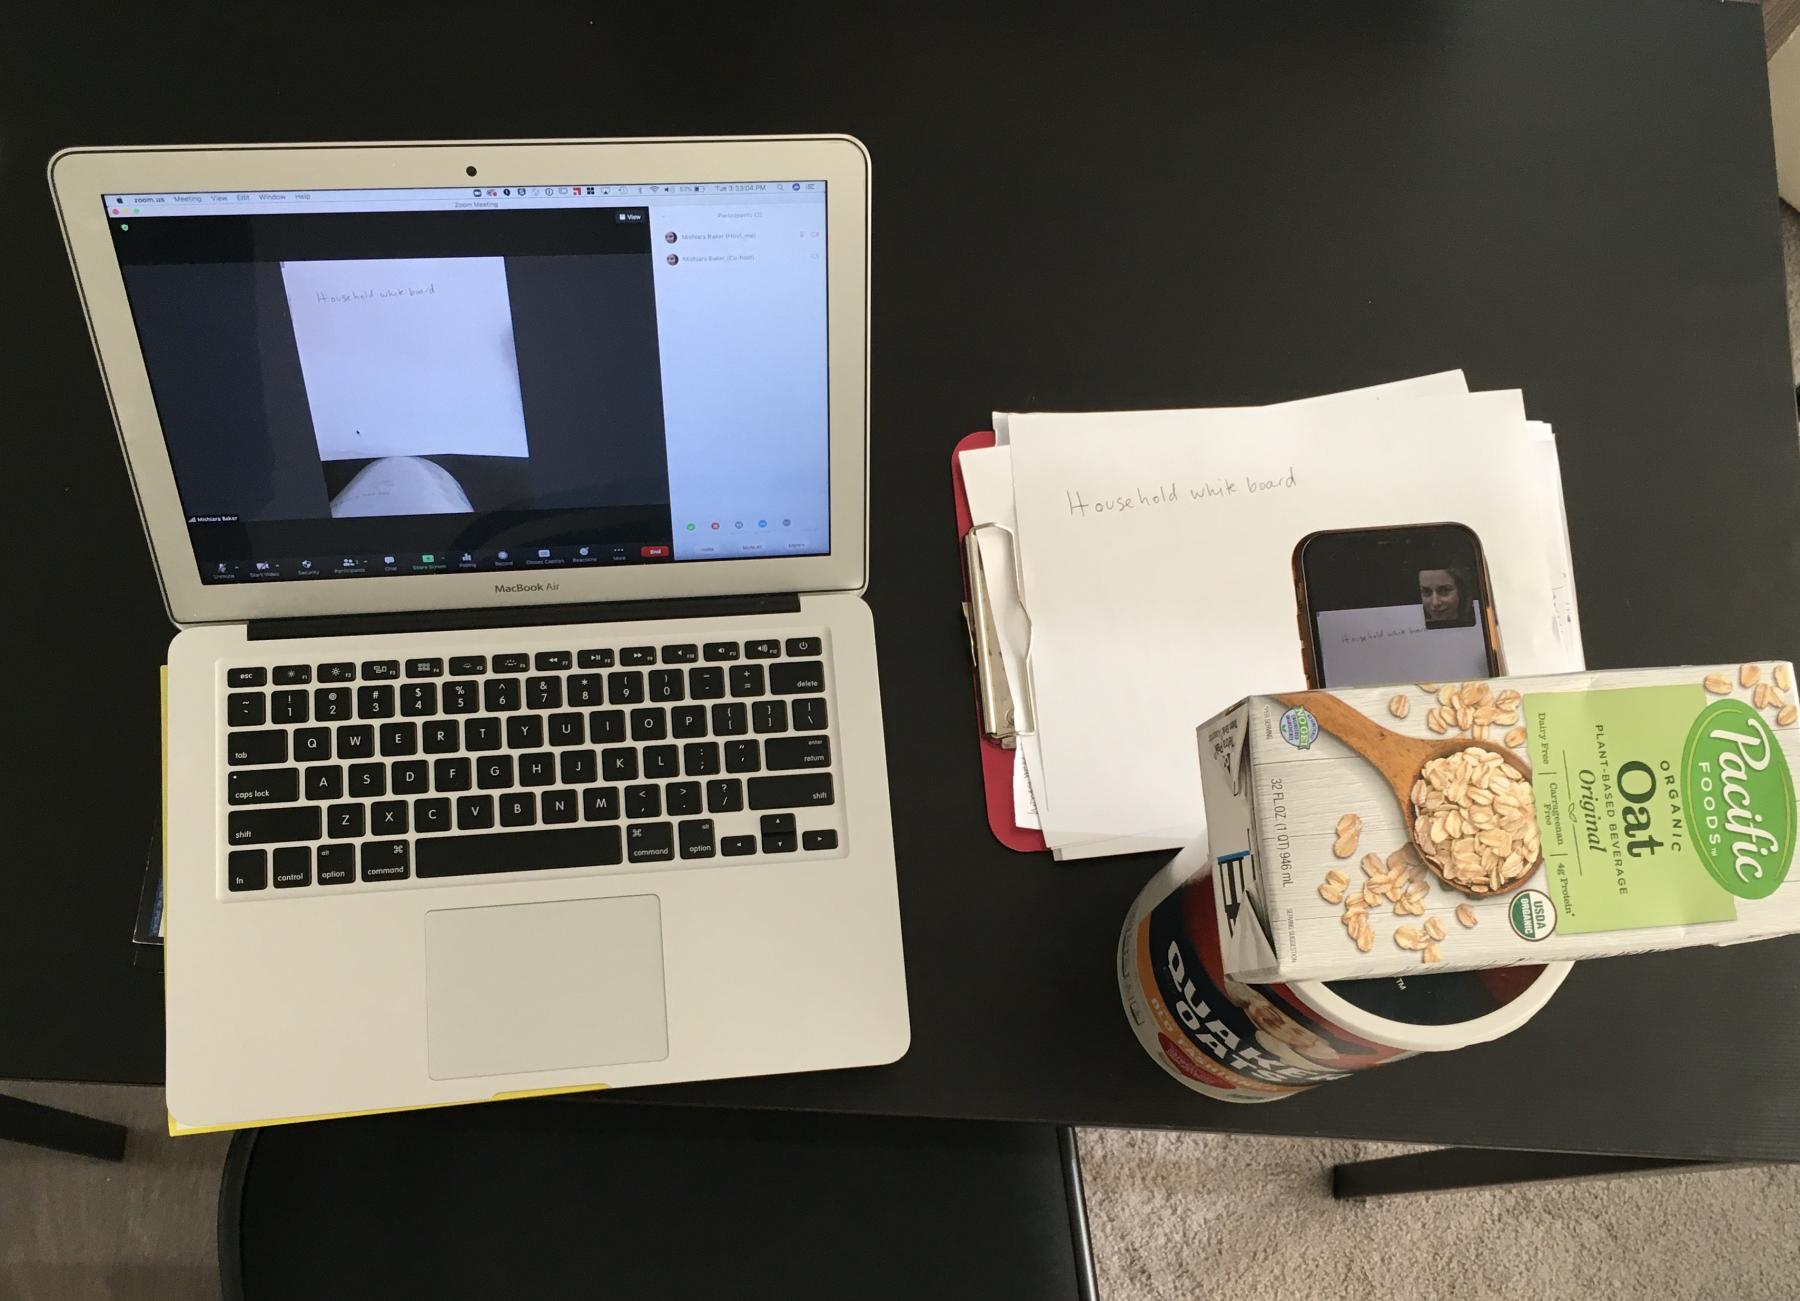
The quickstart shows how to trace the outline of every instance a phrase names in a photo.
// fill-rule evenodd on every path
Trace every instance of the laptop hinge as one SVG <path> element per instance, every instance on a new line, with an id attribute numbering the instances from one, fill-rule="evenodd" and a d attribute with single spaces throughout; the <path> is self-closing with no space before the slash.
<path id="1" fill-rule="evenodd" d="M 599 603 L 555 604 L 526 608 L 506 607 L 418 611 L 253 620 L 246 627 L 249 641 L 587 623 L 611 623 L 683 618 L 707 618 L 798 613 L 801 604 L 797 593 L 764 594 Z"/>

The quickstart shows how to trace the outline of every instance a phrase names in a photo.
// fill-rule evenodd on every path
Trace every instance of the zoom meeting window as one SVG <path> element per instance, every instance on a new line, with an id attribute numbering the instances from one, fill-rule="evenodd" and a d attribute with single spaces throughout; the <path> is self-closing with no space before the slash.
<path id="1" fill-rule="evenodd" d="M 826 554 L 829 550 L 829 446 L 824 182 L 123 195 L 105 195 L 112 235 L 203 582 L 224 583 Z"/>

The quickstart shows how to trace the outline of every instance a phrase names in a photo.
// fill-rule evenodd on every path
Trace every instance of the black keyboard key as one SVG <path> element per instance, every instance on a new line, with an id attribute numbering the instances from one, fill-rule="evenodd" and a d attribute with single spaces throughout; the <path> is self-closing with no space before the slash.
<path id="1" fill-rule="evenodd" d="M 802 849 L 809 851 L 831 850 L 838 847 L 838 832 L 832 828 L 804 832 L 802 836 Z"/>
<path id="2" fill-rule="evenodd" d="M 348 770 L 347 795 L 352 798 L 365 799 L 376 798 L 386 794 L 386 765 L 379 762 L 353 763 Z"/>
<path id="3" fill-rule="evenodd" d="M 310 720 L 310 695 L 305 689 L 295 690 L 278 690 L 271 694 L 271 721 L 284 724 L 304 724 Z"/>
<path id="4" fill-rule="evenodd" d="M 522 714 L 509 717 L 506 721 L 506 732 L 508 748 L 513 749 L 537 748 L 543 744 L 543 720 L 537 715 Z"/>
<path id="5" fill-rule="evenodd" d="M 607 676 L 608 701 L 615 705 L 624 705 L 641 703 L 644 699 L 644 674 L 639 671 L 610 672 Z"/>
<path id="6" fill-rule="evenodd" d="M 390 791 L 396 795 L 424 794 L 429 788 L 429 766 L 424 759 L 393 763 L 390 767 Z"/>
<path id="7" fill-rule="evenodd" d="M 666 785 L 664 795 L 667 813 L 671 816 L 686 816 L 700 813 L 702 809 L 701 789 L 699 782 L 673 782 Z"/>
<path id="8" fill-rule="evenodd" d="M 628 860 L 633 863 L 667 861 L 674 857 L 672 825 L 666 822 L 632 824 L 626 830 L 626 845 Z"/>
<path id="9" fill-rule="evenodd" d="M 790 813 L 773 813 L 763 815 L 759 820 L 759 829 L 764 834 L 793 834 L 797 826 L 795 815 Z"/>
<path id="10" fill-rule="evenodd" d="M 338 758 L 346 759 L 358 759 L 374 756 L 374 735 L 373 728 L 367 725 L 341 726 L 337 729 L 336 744 Z"/>
<path id="11" fill-rule="evenodd" d="M 403 879 L 409 875 L 409 851 L 408 842 L 404 840 L 373 841 L 362 844 L 360 857 L 362 880 L 366 882 Z"/>
<path id="12" fill-rule="evenodd" d="M 287 733 L 277 730 L 252 732 L 234 732 L 229 734 L 227 747 L 228 763 L 232 766 L 279 764 L 287 761 Z"/>
<path id="13" fill-rule="evenodd" d="M 314 690 L 314 714 L 320 722 L 347 721 L 352 715 L 352 689 L 347 687 L 321 687 Z"/>
<path id="14" fill-rule="evenodd" d="M 765 815 L 760 821 L 761 847 L 764 853 L 793 853 L 797 847 L 796 840 L 795 820 L 792 814 Z"/>
<path id="15" fill-rule="evenodd" d="M 696 819 L 678 823 L 678 839 L 680 856 L 684 859 L 704 859 L 715 857 L 714 826 L 710 819 Z"/>
<path id="16" fill-rule="evenodd" d="M 796 846 L 796 836 L 792 833 L 774 835 L 766 834 L 761 837 L 761 851 L 766 854 L 787 853 L 795 852 Z"/>
<path id="17" fill-rule="evenodd" d="M 480 698 L 476 683 L 468 681 L 452 681 L 444 684 L 442 709 L 445 714 L 456 715 L 473 713 L 479 708 Z"/>
<path id="18" fill-rule="evenodd" d="M 808 697 L 793 701 L 793 724 L 794 730 L 803 732 L 824 730 L 828 724 L 828 713 L 825 699 L 821 697 Z"/>
<path id="19" fill-rule="evenodd" d="M 475 762 L 477 788 L 485 790 L 508 789 L 515 785 L 513 757 L 508 754 L 487 755 Z"/>
<path id="20" fill-rule="evenodd" d="M 674 706 L 670 711 L 671 735 L 678 739 L 687 739 L 707 736 L 707 707 L 695 705 Z"/>
<path id="21" fill-rule="evenodd" d="M 499 796 L 499 821 L 502 826 L 516 826 L 531 825 L 536 822 L 536 799 L 533 793 L 528 791 L 516 791 Z"/>
<path id="22" fill-rule="evenodd" d="M 521 673 L 529 671 L 530 659 L 527 654 L 493 655 L 491 666 L 494 673 Z"/>
<path id="23" fill-rule="evenodd" d="M 547 752 L 538 752 L 518 756 L 518 784 L 524 786 L 541 786 L 548 785 L 555 781 L 556 768 L 554 755 Z"/>
<path id="24" fill-rule="evenodd" d="M 558 713 L 550 716 L 546 721 L 546 735 L 551 746 L 562 747 L 582 744 L 585 739 L 585 730 L 583 717 L 580 713 Z"/>
<path id="25" fill-rule="evenodd" d="M 413 800 L 413 819 L 415 832 L 420 834 L 444 832 L 450 829 L 451 802 L 448 798 L 434 797 Z"/>
<path id="26" fill-rule="evenodd" d="M 835 801 L 833 778 L 830 774 L 798 775 L 754 777 L 747 780 L 749 807 L 754 810 L 762 809 L 808 807 L 828 805 Z"/>
<path id="27" fill-rule="evenodd" d="M 816 657 L 822 654 L 822 639 L 818 637 L 799 637 L 797 638 L 788 638 L 785 643 L 785 654 L 791 658 Z"/>
<path id="28" fill-rule="evenodd" d="M 266 670 L 261 667 L 244 667 L 227 670 L 227 685 L 234 688 L 259 687 L 265 685 L 267 678 Z"/>
<path id="29" fill-rule="evenodd" d="M 760 639 L 747 642 L 744 647 L 746 658 L 753 659 L 771 659 L 778 658 L 781 653 L 781 646 L 779 641 L 774 639 Z"/>
<path id="30" fill-rule="evenodd" d="M 538 710 L 557 709 L 562 707 L 562 678 L 547 676 L 534 676 L 526 680 L 526 699 L 529 708 Z"/>
<path id="31" fill-rule="evenodd" d="M 602 786 L 583 790 L 582 795 L 583 818 L 587 821 L 617 821 L 620 815 L 619 789 L 614 786 Z"/>
<path id="32" fill-rule="evenodd" d="M 575 791 L 564 789 L 544 791 L 540 798 L 540 810 L 543 823 L 547 825 L 577 821 L 579 814 L 578 798 Z"/>
<path id="33" fill-rule="evenodd" d="M 422 747 L 425 754 L 454 753 L 460 749 L 460 727 L 455 719 L 439 719 L 423 723 L 422 728 Z"/>
<path id="34" fill-rule="evenodd" d="M 630 710 L 630 735 L 632 740 L 639 742 L 661 740 L 667 736 L 667 713 L 662 707 L 646 707 Z"/>
<path id="35" fill-rule="evenodd" d="M 764 743 L 764 761 L 767 768 L 772 771 L 791 769 L 826 767 L 831 763 L 830 740 L 825 736 L 772 738 Z"/>
<path id="36" fill-rule="evenodd" d="M 610 649 L 585 649 L 578 652 L 578 663 L 581 668 L 611 668 L 614 663 L 614 652 Z"/>
<path id="37" fill-rule="evenodd" d="M 759 664 L 734 665 L 729 672 L 731 695 L 735 697 L 756 696 L 763 695 L 765 690 L 764 667 Z"/>
<path id="38" fill-rule="evenodd" d="M 267 851 L 258 849 L 233 851 L 228 856 L 227 881 L 229 890 L 233 892 L 260 890 L 267 887 Z"/>
<path id="39" fill-rule="evenodd" d="M 674 777 L 679 775 L 679 750 L 674 744 L 645 746 L 642 751 L 643 774 L 647 779 Z"/>
<path id="40" fill-rule="evenodd" d="M 562 750 L 558 755 L 560 779 L 563 783 L 572 786 L 585 785 L 596 782 L 598 775 L 595 751 L 589 749 Z"/>
<path id="41" fill-rule="evenodd" d="M 477 676 L 487 673 L 487 662 L 485 656 L 468 656 L 452 657 L 449 662 L 449 671 L 452 676 Z"/>
<path id="42" fill-rule="evenodd" d="M 720 750 L 717 742 L 692 742 L 683 746 L 683 773 L 688 776 L 712 776 L 720 771 Z"/>
<path id="43" fill-rule="evenodd" d="M 596 745 L 622 743 L 626 738 L 626 716 L 624 710 L 591 711 L 588 716 L 589 740 Z"/>
<path id="44" fill-rule="evenodd" d="M 423 878 L 616 865 L 622 861 L 620 830 L 616 827 L 568 827 L 552 829 L 436 839 L 418 844 L 418 875 Z"/>
<path id="45" fill-rule="evenodd" d="M 305 772 L 305 792 L 307 800 L 333 800 L 343 798 L 342 769 L 334 764 L 308 767 Z"/>
<path id="46" fill-rule="evenodd" d="M 570 669 L 572 662 L 572 657 L 568 651 L 545 651 L 534 654 L 533 665 L 538 672 L 545 672 Z"/>
<path id="47" fill-rule="evenodd" d="M 664 645 L 660 652 L 662 664 L 690 663 L 697 661 L 700 653 L 695 643 Z"/>
<path id="48" fill-rule="evenodd" d="M 440 658 L 413 658 L 405 661 L 405 677 L 410 678 L 437 678 L 444 674 L 444 661 Z"/>
<path id="49" fill-rule="evenodd" d="M 648 672 L 648 696 L 650 700 L 662 703 L 676 702 L 685 698 L 685 688 L 684 675 L 681 670 L 662 669 Z"/>
<path id="50" fill-rule="evenodd" d="M 727 742 L 724 747 L 724 764 L 726 772 L 733 773 L 753 772 L 761 770 L 760 749 L 759 742 L 753 739 Z"/>
<path id="51" fill-rule="evenodd" d="M 328 759 L 332 756 L 332 733 L 330 728 L 322 727 L 298 728 L 293 735 L 293 757 L 296 762 L 305 762 Z"/>
<path id="52" fill-rule="evenodd" d="M 740 648 L 736 642 L 714 642 L 705 644 L 703 648 L 703 658 L 708 662 L 736 661 L 740 656 Z"/>
<path id="53" fill-rule="evenodd" d="M 492 678 L 483 683 L 483 699 L 486 711 L 494 713 L 511 712 L 520 708 L 520 681 L 516 678 Z"/>
<path id="54" fill-rule="evenodd" d="M 717 814 L 740 811 L 744 806 L 742 780 L 735 778 L 722 778 L 707 781 L 705 785 L 706 807 L 708 812 Z"/>
<path id="55" fill-rule="evenodd" d="M 321 886 L 347 883 L 356 880 L 355 846 L 340 844 L 324 844 L 317 848 L 317 881 Z"/>
<path id="56" fill-rule="evenodd" d="M 297 805 L 282 808 L 234 810 L 228 814 L 228 841 L 232 846 L 316 840 L 320 838 L 322 823 L 321 810 L 316 806 Z"/>
<path id="57" fill-rule="evenodd" d="M 634 747 L 605 748 L 601 753 L 601 767 L 603 778 L 608 781 L 629 781 L 637 779 L 639 775 L 638 752 Z"/>
<path id="58" fill-rule="evenodd" d="M 656 663 L 656 651 L 654 647 L 645 646 L 623 648 L 619 653 L 619 663 L 626 666 L 637 665 L 650 665 Z"/>
<path id="59" fill-rule="evenodd" d="M 408 803 L 404 800 L 383 800 L 371 804 L 369 834 L 373 836 L 397 836 L 406 834 L 408 830 Z"/>
<path id="60" fill-rule="evenodd" d="M 780 733 L 788 730 L 788 717 L 787 702 L 783 700 L 765 700 L 755 702 L 751 711 L 754 731 L 759 734 Z"/>
<path id="61" fill-rule="evenodd" d="M 312 670 L 310 665 L 285 665 L 276 667 L 273 671 L 273 683 L 278 686 L 304 685 L 312 682 Z"/>
<path id="62" fill-rule="evenodd" d="M 472 778 L 472 762 L 466 758 L 447 758 L 434 761 L 434 790 L 441 792 L 458 792 L 470 789 Z"/>
<path id="63" fill-rule="evenodd" d="M 389 681 L 397 679 L 400 675 L 400 663 L 394 660 L 382 660 L 380 661 L 366 661 L 362 663 L 361 670 L 362 678 L 366 681 Z"/>
<path id="64" fill-rule="evenodd" d="M 824 668 L 821 660 L 805 661 L 781 663 L 770 667 L 769 682 L 771 693 L 779 695 L 792 695 L 825 691 Z"/>
<path id="65" fill-rule="evenodd" d="M 499 720 L 491 717 L 468 718 L 463 725 L 463 748 L 470 752 L 494 751 L 501 747 L 502 731 Z"/>
<path id="66" fill-rule="evenodd" d="M 626 817 L 636 819 L 657 817 L 661 815 L 661 786 L 644 784 L 626 786 L 624 793 L 624 805 Z"/>
<path id="67" fill-rule="evenodd" d="M 266 698 L 262 692 L 238 692 L 227 695 L 227 718 L 230 725 L 236 727 L 253 727 L 263 725 L 266 720 Z"/>
<path id="68" fill-rule="evenodd" d="M 494 827 L 496 823 L 496 801 L 493 795 L 462 795 L 455 800 L 456 825 L 458 830 L 481 830 Z"/>
<path id="69" fill-rule="evenodd" d="M 386 723 L 378 729 L 380 753 L 385 757 L 409 756 L 418 751 L 418 725 L 411 722 Z"/>
<path id="70" fill-rule="evenodd" d="M 269 803 L 291 803 L 299 799 L 299 772 L 293 768 L 268 769 L 235 771 L 228 774 L 228 802 L 233 805 L 249 805 Z"/>
<path id="71" fill-rule="evenodd" d="M 393 717 L 396 711 L 395 688 L 387 684 L 360 686 L 356 691 L 357 718 L 378 720 Z"/>
<path id="72" fill-rule="evenodd" d="M 401 715 L 408 717 L 422 717 L 434 715 L 438 707 L 438 686 L 431 682 L 413 682 L 402 686 L 399 698 Z"/>
<path id="73" fill-rule="evenodd" d="M 721 851 L 723 856 L 742 856 L 757 853 L 756 837 L 747 835 L 724 837 L 721 843 Z"/>
<path id="74" fill-rule="evenodd" d="M 326 811 L 327 834 L 333 839 L 349 839 L 362 837 L 365 832 L 364 806 L 359 803 L 332 804 Z"/>
<path id="75" fill-rule="evenodd" d="M 588 673 L 571 675 L 567 680 L 567 702 L 572 707 L 584 707 L 598 705 L 604 702 L 603 680 L 599 674 Z"/>
<path id="76" fill-rule="evenodd" d="M 356 676 L 356 665 L 347 661 L 319 664 L 317 678 L 320 683 L 341 683 L 354 681 Z"/>
<path id="77" fill-rule="evenodd" d="M 748 728 L 748 715 L 745 704 L 738 702 L 728 702 L 712 705 L 711 716 L 713 733 L 718 736 L 744 735 Z"/>
<path id="78" fill-rule="evenodd" d="M 689 670 L 689 692 L 692 699 L 699 700 L 719 699 L 725 695 L 725 671 L 717 667 L 702 667 Z"/>

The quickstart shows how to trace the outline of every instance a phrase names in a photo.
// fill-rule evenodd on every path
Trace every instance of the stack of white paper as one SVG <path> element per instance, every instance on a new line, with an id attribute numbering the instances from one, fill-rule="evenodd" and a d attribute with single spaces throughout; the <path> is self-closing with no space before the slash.
<path id="1" fill-rule="evenodd" d="M 1015 820 L 1039 828 L 1058 857 L 1073 858 L 1181 846 L 1204 832 L 1193 727 L 1247 694 L 1302 687 L 1291 555 L 1298 540 L 1314 531 L 1452 521 L 1468 525 L 1483 542 L 1510 673 L 1540 674 L 1584 668 L 1555 439 L 1549 425 L 1526 420 L 1520 392 L 1470 393 L 1459 372 L 1263 408 L 1069 414 L 995 414 L 996 447 L 963 453 L 960 462 L 973 521 L 1000 526 L 983 532 L 982 549 L 1020 735 L 1015 768 Z"/>

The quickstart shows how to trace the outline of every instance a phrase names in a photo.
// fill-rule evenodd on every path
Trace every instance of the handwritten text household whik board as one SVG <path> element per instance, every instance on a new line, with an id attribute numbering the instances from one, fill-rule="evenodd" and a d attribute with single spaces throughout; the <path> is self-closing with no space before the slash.
<path id="1" fill-rule="evenodd" d="M 1456 520 L 1474 529 L 1486 550 L 1512 673 L 1556 672 L 1580 666 L 1548 615 L 1541 514 L 1530 502 L 1543 488 L 1540 447 L 1525 426 L 1520 395 L 1510 392 L 1366 403 L 1192 414 L 1191 420 L 1111 414 L 1102 438 L 1081 415 L 1013 416 L 1011 432 L 1024 602 L 1033 627 L 1029 667 L 1043 771 L 1035 772 L 1046 836 L 1055 840 L 1155 834 L 1178 844 L 1203 832 L 1194 728 L 1247 693 L 1302 687 L 1291 557 L 1295 544 L 1311 531 Z"/>

